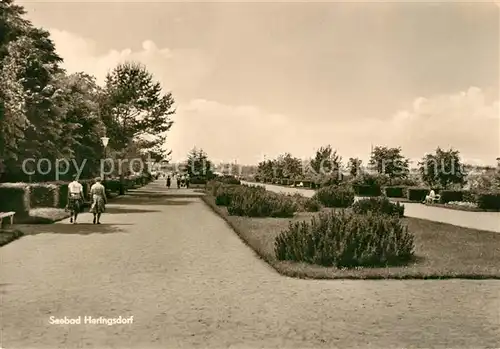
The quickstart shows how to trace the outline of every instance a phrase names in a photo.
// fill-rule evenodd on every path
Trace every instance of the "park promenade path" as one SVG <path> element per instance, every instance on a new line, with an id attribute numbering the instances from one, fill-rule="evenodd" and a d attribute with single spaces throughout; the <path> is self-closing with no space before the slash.
<path id="1" fill-rule="evenodd" d="M 134 348 L 139 349 L 162 348 L 462 348 L 498 348 L 500 343 L 500 281 L 353 281 L 301 280 L 282 277 L 257 258 L 238 238 L 229 227 L 196 197 L 184 198 L 155 196 L 150 192 L 166 191 L 159 181 L 110 203 L 100 226 L 84 224 L 92 219 L 88 214 L 81 215 L 79 225 L 70 225 L 65 222 L 43 227 L 43 233 L 26 236 L 0 248 L 1 347 L 5 349 L 58 348 Z M 50 325 L 50 316 L 134 317 L 130 325 Z M 181 190 L 183 194 L 194 193 L 189 190 Z"/>
<path id="2" fill-rule="evenodd" d="M 461 211 L 437 207 L 427 206 L 420 203 L 404 203 L 405 209 L 405 216 L 429 220 L 463 227 L 496 232 L 500 232 L 500 212 L 475 212 Z M 294 194 L 299 193 L 307 197 L 312 197 L 316 191 L 308 189 L 289 187 L 267 184 L 247 182 L 242 181 L 243 184 L 265 186 L 267 190 L 275 192 Z"/>

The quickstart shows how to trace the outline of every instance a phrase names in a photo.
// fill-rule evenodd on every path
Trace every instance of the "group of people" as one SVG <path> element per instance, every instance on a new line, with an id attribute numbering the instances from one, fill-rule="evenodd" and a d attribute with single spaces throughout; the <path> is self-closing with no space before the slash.
<path id="1" fill-rule="evenodd" d="M 189 188 L 189 174 L 176 175 L 175 177 L 168 174 L 166 176 L 166 182 L 165 184 L 167 188 L 170 188 L 172 183 L 172 177 L 174 177 L 176 180 L 177 187 L 179 190 L 182 186 L 183 187 Z"/>
<path id="2" fill-rule="evenodd" d="M 81 211 L 85 200 L 85 195 L 82 184 L 78 182 L 78 177 L 75 175 L 73 180 L 68 186 L 68 202 L 67 209 L 70 213 L 70 223 L 76 224 L 78 215 Z M 91 202 L 90 211 L 93 215 L 93 224 L 101 224 L 100 221 L 101 215 L 105 210 L 105 206 L 107 202 L 106 191 L 101 178 L 96 178 L 94 183 L 90 189 L 90 196 Z"/>

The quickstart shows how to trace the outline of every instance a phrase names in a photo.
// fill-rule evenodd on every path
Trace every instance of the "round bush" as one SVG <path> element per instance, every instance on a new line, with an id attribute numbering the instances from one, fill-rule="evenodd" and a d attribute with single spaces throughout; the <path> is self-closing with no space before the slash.
<path id="1" fill-rule="evenodd" d="M 364 215 L 345 212 L 329 212 L 319 213 L 318 217 L 313 217 L 310 223 L 304 221 L 290 224 L 289 228 L 281 233 L 275 240 L 275 254 L 277 259 L 320 265 L 328 267 L 335 266 L 339 268 L 350 267 L 378 267 L 403 264 L 409 262 L 414 254 L 414 237 L 396 216 L 368 214 Z"/>
<path id="2" fill-rule="evenodd" d="M 353 204 L 355 195 L 354 191 L 348 186 L 328 186 L 320 188 L 314 195 L 313 199 L 317 201 L 323 205 L 327 207 L 340 207 L 338 208 L 348 207 Z"/>
<path id="3" fill-rule="evenodd" d="M 215 180 L 227 184 L 237 185 L 241 184 L 241 181 L 234 176 L 230 175 L 226 175 L 217 177 L 216 178 Z"/>
<path id="4" fill-rule="evenodd" d="M 298 211 L 307 212 L 318 212 L 321 208 L 322 207 L 320 202 L 315 199 L 306 197 L 298 193 L 295 193 L 295 194 L 288 195 L 295 201 L 297 208 Z"/>
<path id="5" fill-rule="evenodd" d="M 368 212 L 375 213 L 393 215 L 400 217 L 404 217 L 404 205 L 401 205 L 399 202 L 395 203 L 390 202 L 390 200 L 384 197 L 385 198 L 373 198 L 361 199 L 355 202 L 352 206 L 353 212 L 360 214 L 367 214 Z"/>
<path id="6" fill-rule="evenodd" d="M 222 185 L 220 186 L 219 186 L 215 194 L 215 200 L 217 205 L 222 206 L 229 206 L 233 197 L 237 191 L 249 190 L 248 189 L 234 186 L 226 186 Z"/>
<path id="7" fill-rule="evenodd" d="M 252 217 L 280 217 L 285 218 L 293 216 L 297 209 L 296 203 L 289 197 L 285 195 L 260 190 L 248 189 L 244 189 L 235 192 L 231 199 L 231 203 L 228 207 L 228 213 L 232 215 Z"/>

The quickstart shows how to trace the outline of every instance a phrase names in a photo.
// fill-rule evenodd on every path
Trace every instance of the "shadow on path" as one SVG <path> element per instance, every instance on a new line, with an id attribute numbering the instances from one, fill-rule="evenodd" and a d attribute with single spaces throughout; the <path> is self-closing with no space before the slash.
<path id="1" fill-rule="evenodd" d="M 122 214 L 141 213 L 153 213 L 160 212 L 162 211 L 154 210 L 149 210 L 137 209 L 121 207 L 106 207 L 104 214 Z"/>
<path id="2" fill-rule="evenodd" d="M 77 234 L 81 235 L 102 234 L 125 233 L 125 231 L 118 226 L 130 225 L 134 224 L 116 224 L 118 223 L 108 224 L 104 223 L 99 225 L 85 222 L 80 222 L 77 224 L 67 224 L 35 225 L 19 225 L 19 229 L 26 235 L 51 234 Z"/>
<path id="3" fill-rule="evenodd" d="M 156 196 L 136 195 L 124 197 L 115 203 L 118 205 L 148 205 L 153 206 L 157 205 L 162 206 L 179 206 L 188 205 L 194 202 L 187 200 L 171 200 L 166 197 L 168 196 Z"/>

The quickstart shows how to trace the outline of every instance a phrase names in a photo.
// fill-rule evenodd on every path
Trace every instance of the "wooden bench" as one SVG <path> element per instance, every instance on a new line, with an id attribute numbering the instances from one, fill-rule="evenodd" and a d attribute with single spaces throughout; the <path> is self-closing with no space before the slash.
<path id="1" fill-rule="evenodd" d="M 15 212 L 11 211 L 12 212 L 0 212 L 0 227 L 2 227 L 2 222 L 4 217 L 5 218 L 10 217 L 10 224 L 13 225 L 14 218 Z"/>

